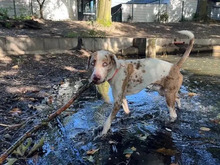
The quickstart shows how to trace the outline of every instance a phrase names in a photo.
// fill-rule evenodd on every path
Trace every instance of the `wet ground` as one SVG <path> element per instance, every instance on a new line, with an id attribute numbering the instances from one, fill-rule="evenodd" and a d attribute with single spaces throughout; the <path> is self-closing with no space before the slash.
<path id="1" fill-rule="evenodd" d="M 110 112 L 112 105 L 107 104 L 102 101 L 94 89 L 92 89 L 81 97 L 75 104 L 52 124 L 51 128 L 40 133 L 45 135 L 45 142 L 43 146 L 43 152 L 42 156 L 36 159 L 32 158 L 28 160 L 28 164 L 37 164 L 48 165 L 55 164 L 62 165 L 72 164 L 76 165 L 87 164 L 107 164 L 124 165 L 128 164 L 143 165 L 173 165 L 177 164 L 186 165 L 215 165 L 220 164 L 220 58 L 192 56 L 185 64 L 183 68 L 184 82 L 181 88 L 180 92 L 182 107 L 178 112 L 178 120 L 171 125 L 168 120 L 169 116 L 164 98 L 156 92 L 145 89 L 138 94 L 126 97 L 132 114 L 126 115 L 121 108 L 118 114 L 112 125 L 111 130 L 106 137 L 100 138 L 96 138 L 99 132 L 100 127 Z M 72 81 L 67 79 L 58 89 L 57 103 L 65 102 L 77 88 L 81 85 L 80 81 Z M 162 57 L 162 59 L 173 62 L 179 59 L 175 56 L 170 56 L 166 57 Z"/>

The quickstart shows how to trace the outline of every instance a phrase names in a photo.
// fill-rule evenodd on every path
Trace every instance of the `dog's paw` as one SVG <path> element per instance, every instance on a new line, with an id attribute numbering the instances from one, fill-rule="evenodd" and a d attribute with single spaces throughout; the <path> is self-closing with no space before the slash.
<path id="1" fill-rule="evenodd" d="M 177 120 L 177 116 L 170 116 L 170 122 L 173 123 Z"/>
<path id="2" fill-rule="evenodd" d="M 103 126 L 100 126 L 96 128 L 93 132 L 93 138 L 94 136 L 93 140 L 95 141 L 96 140 L 102 140 L 106 138 L 107 134 L 108 133 L 103 133 Z"/>

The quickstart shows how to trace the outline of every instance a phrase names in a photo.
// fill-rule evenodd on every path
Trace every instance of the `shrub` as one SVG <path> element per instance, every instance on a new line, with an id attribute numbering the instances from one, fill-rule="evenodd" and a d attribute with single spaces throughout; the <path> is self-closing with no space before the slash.
<path id="1" fill-rule="evenodd" d="M 167 22 L 169 17 L 167 13 L 168 12 L 165 12 L 159 15 L 160 21 L 161 22 Z"/>
<path id="2" fill-rule="evenodd" d="M 0 8 L 0 20 L 5 20 L 9 18 L 8 13 L 8 9 L 6 8 Z"/>

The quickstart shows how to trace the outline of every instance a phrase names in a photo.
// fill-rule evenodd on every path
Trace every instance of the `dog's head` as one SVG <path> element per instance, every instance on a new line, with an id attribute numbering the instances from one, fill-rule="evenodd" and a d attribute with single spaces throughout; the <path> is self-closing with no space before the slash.
<path id="1" fill-rule="evenodd" d="M 89 70 L 91 65 L 93 69 L 93 72 L 90 78 L 90 81 L 94 82 L 96 84 L 100 84 L 104 82 L 109 79 L 112 75 L 112 74 L 117 67 L 118 69 L 118 64 L 116 56 L 112 53 L 108 51 L 102 50 L 94 53 L 89 57 L 88 64 L 88 68 Z"/>

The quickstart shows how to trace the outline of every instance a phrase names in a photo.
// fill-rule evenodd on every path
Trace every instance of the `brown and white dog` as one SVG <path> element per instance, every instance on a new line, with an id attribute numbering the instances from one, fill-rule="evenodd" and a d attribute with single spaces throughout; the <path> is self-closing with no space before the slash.
<path id="1" fill-rule="evenodd" d="M 122 104 L 125 113 L 130 113 L 128 106 L 125 96 L 137 93 L 150 85 L 162 95 L 165 96 L 170 115 L 171 121 L 176 121 L 177 115 L 175 109 L 175 102 L 177 102 L 177 106 L 180 107 L 180 100 L 178 97 L 178 92 L 182 83 L 183 79 L 180 69 L 182 65 L 189 55 L 192 49 L 194 42 L 194 37 L 193 33 L 189 31 L 183 30 L 178 32 L 185 35 L 187 35 L 190 39 L 189 44 L 184 54 L 180 60 L 176 64 L 172 64 L 168 62 L 162 60 L 149 58 L 144 59 L 132 60 L 121 60 L 117 59 L 115 55 L 108 51 L 103 50 L 93 53 L 90 57 L 88 63 L 88 68 L 91 64 L 93 67 L 93 72 L 91 76 L 90 80 L 96 84 L 100 84 L 106 81 L 111 85 L 114 99 L 114 105 L 113 109 L 110 114 L 105 123 L 101 135 L 106 134 L 110 128 L 112 121 L 115 117 Z"/>

